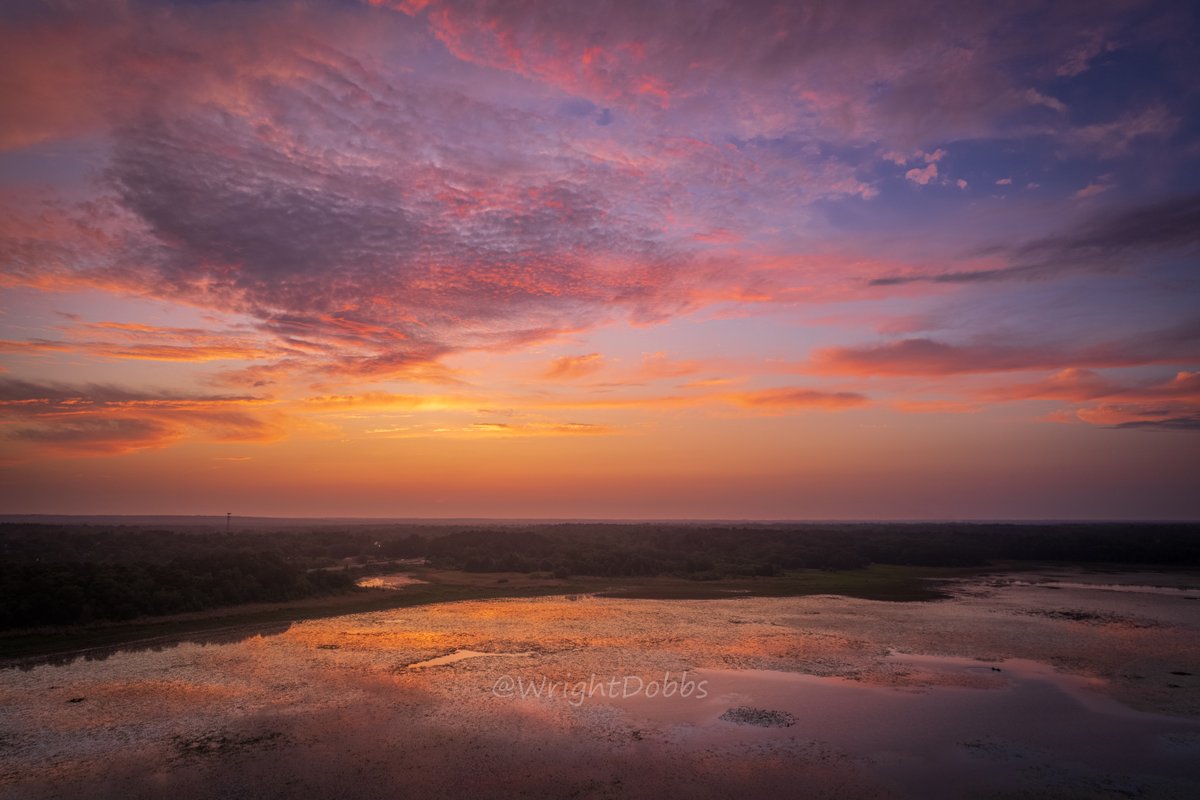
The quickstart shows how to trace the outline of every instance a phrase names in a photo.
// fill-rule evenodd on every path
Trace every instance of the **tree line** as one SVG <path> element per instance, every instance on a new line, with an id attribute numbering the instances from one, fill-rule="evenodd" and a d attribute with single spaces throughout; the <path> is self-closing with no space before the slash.
<path id="1" fill-rule="evenodd" d="M 999 561 L 1200 565 L 1200 526 L 1187 524 L 1049 524 L 861 523 L 745 526 L 564 525 L 519 529 L 458 531 L 427 540 L 423 554 L 436 566 L 476 572 L 541 571 L 564 575 L 631 576 L 674 575 L 704 580 L 736 576 L 770 576 L 797 569 L 853 569 L 875 564 L 926 566 L 980 566 Z"/>
<path id="2" fill-rule="evenodd" d="M 503 526 L 372 525 L 226 533 L 119 526 L 0 524 L 0 629 L 47 625 L 67 625 L 202 610 L 252 602 L 275 602 L 354 590 L 352 565 L 422 557 L 435 569 L 617 577 L 673 575 L 698 580 L 775 575 L 799 569 L 851 569 L 876 564 L 927 566 L 981 566 L 996 562 L 1056 562 L 1078 564 L 1200 565 L 1200 526 L 1193 524 L 998 524 L 913 523 L 705 525 L 580 523 Z"/>

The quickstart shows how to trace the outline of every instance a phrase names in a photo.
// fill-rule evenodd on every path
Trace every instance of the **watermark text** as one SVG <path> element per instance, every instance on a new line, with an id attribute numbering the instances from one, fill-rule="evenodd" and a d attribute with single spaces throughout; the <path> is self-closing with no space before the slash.
<path id="1" fill-rule="evenodd" d="M 491 688 L 493 696 L 504 698 L 529 698 L 565 701 L 576 708 L 590 698 L 625 699 L 635 697 L 701 699 L 708 697 L 707 680 L 694 680 L 687 671 L 676 674 L 668 671 L 660 678 L 646 678 L 636 675 L 600 677 L 593 673 L 587 679 L 553 679 L 545 675 L 533 677 L 505 674 L 498 677 Z"/>

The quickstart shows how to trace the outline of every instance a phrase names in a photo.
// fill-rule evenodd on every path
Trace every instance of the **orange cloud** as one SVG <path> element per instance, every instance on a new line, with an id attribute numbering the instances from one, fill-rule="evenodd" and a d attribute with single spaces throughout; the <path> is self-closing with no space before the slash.
<path id="1" fill-rule="evenodd" d="M 66 342 L 46 340 L 34 340 L 22 341 L 0 340 L 0 352 L 52 352 L 77 353 L 109 359 L 191 362 L 204 362 L 222 360 L 253 360 L 271 356 L 272 351 L 232 343 L 223 345 L 124 344 L 106 342 Z"/>
<path id="2" fill-rule="evenodd" d="M 745 407 L 775 411 L 788 411 L 815 408 L 830 410 L 839 410 L 864 405 L 869 401 L 865 396 L 852 392 L 833 392 L 796 388 L 780 388 L 722 396 L 728 401 Z"/>
<path id="3" fill-rule="evenodd" d="M 155 394 L 102 385 L 75 387 L 58 384 L 43 384 L 0 378 L 0 418 L 4 438 L 16 443 L 76 454 L 109 455 L 167 446 L 188 437 L 215 442 L 270 442 L 284 437 L 290 422 L 278 411 L 263 408 L 274 401 L 250 396 L 190 396 L 165 393 Z"/>
<path id="4" fill-rule="evenodd" d="M 445 395 L 426 395 L 396 394 L 384 392 L 369 392 L 360 394 L 315 396 L 306 398 L 299 404 L 301 408 L 312 411 L 375 410 L 383 411 L 394 410 L 432 411 L 445 410 L 474 410 L 480 407 L 482 401 L 461 397 Z"/>
<path id="5" fill-rule="evenodd" d="M 1041 381 L 985 390 L 979 394 L 994 401 L 1051 399 L 1079 403 L 1102 401 L 1076 409 L 1072 416 L 1091 424 L 1130 428 L 1182 430 L 1200 426 L 1187 421 L 1200 419 L 1200 372 L 1181 371 L 1167 380 L 1125 384 L 1105 378 L 1089 370 L 1068 368 Z"/>
<path id="6" fill-rule="evenodd" d="M 890 405 L 897 410 L 907 413 L 973 413 L 981 410 L 981 406 L 973 403 L 951 401 L 947 400 L 929 400 L 925 401 L 913 400 L 894 400 Z"/>
<path id="7" fill-rule="evenodd" d="M 980 391 L 978 396 L 990 400 L 1054 399 L 1081 402 L 1104 398 L 1134 401 L 1179 400 L 1187 401 L 1200 400 L 1200 372 L 1181 371 L 1166 380 L 1125 383 L 1103 377 L 1092 370 L 1069 368 L 1038 381 L 1017 384 L 1005 387 L 994 387 Z"/>
<path id="8" fill-rule="evenodd" d="M 616 430 L 610 426 L 590 423 L 566 422 L 526 422 L 522 423 L 478 422 L 458 427 L 441 427 L 434 429 L 433 433 L 469 436 L 528 437 L 585 436 L 612 434 Z"/>
<path id="9" fill-rule="evenodd" d="M 1120 385 L 1104 378 L 1092 370 L 1072 367 L 1060 371 L 1042 380 L 993 388 L 981 392 L 982 396 L 990 400 L 1055 399 L 1077 402 L 1089 400 L 1119 392 L 1123 389 Z"/>
<path id="10" fill-rule="evenodd" d="M 542 375 L 551 380 L 573 380 L 593 374 L 603 368 L 605 363 L 602 355 L 598 353 L 590 353 L 581 355 L 569 356 L 563 356 L 554 360 Z"/>
<path id="11" fill-rule="evenodd" d="M 737 379 L 721 377 L 693 380 L 682 384 L 681 388 L 688 389 L 703 389 L 726 386 L 739 382 L 745 379 L 741 378 Z"/>
<path id="12" fill-rule="evenodd" d="M 685 360 L 672 359 L 667 353 L 660 351 L 643 355 L 642 362 L 637 374 L 638 378 L 649 380 L 684 377 L 698 372 L 705 368 L 705 362 L 691 359 Z"/>

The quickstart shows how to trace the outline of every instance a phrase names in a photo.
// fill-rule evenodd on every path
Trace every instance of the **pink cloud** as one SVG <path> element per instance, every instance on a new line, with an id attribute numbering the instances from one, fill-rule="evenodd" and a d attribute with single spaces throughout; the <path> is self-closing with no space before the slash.
<path id="1" fill-rule="evenodd" d="M 983 409 L 979 404 L 967 402 L 947 400 L 908 400 L 900 399 L 892 401 L 891 406 L 897 410 L 907 413 L 957 414 L 974 413 Z"/>
<path id="2" fill-rule="evenodd" d="M 866 397 L 856 392 L 834 392 L 797 388 L 780 388 L 728 395 L 728 399 L 736 404 L 758 409 L 782 412 L 815 408 L 830 410 L 840 410 L 865 405 L 868 401 Z"/>
<path id="3" fill-rule="evenodd" d="M 1057 99 L 1043 94 L 1034 89 L 1030 89 L 1025 92 L 1025 99 L 1032 105 L 1045 107 L 1058 112 L 1065 112 L 1067 109 L 1066 105 Z"/>
<path id="4" fill-rule="evenodd" d="M 1084 199 L 1098 195 L 1111 190 L 1115 185 L 1108 182 L 1093 182 L 1075 192 L 1075 197 Z"/>
<path id="5" fill-rule="evenodd" d="M 908 170 L 905 174 L 906 179 L 923 186 L 928 184 L 938 177 L 938 167 L 936 163 L 931 162 L 922 168 L 915 168 Z"/>
<path id="6" fill-rule="evenodd" d="M 1047 378 L 1034 382 L 1002 386 L 985 392 L 984 396 L 994 400 L 1049 399 L 1076 401 L 1083 401 L 1105 396 L 1120 391 L 1119 385 L 1101 376 L 1093 370 L 1076 367 L 1071 367 L 1059 371 Z"/>
<path id="7" fill-rule="evenodd" d="M 638 379 L 651 380 L 677 378 L 692 375 L 706 368 L 706 362 L 692 359 L 681 360 L 672 358 L 666 353 L 662 351 L 643 355 L 641 364 L 637 374 Z"/>
<path id="8" fill-rule="evenodd" d="M 1065 143 L 1076 150 L 1095 153 L 1103 158 L 1113 158 L 1126 154 L 1135 142 L 1144 137 L 1164 138 L 1177 131 L 1181 121 L 1164 104 L 1151 104 L 1137 111 L 1130 112 L 1113 120 L 1069 128 L 1060 134 Z"/>
<path id="9" fill-rule="evenodd" d="M 605 363 L 603 356 L 599 353 L 589 353 L 589 354 L 563 356 L 554 360 L 544 372 L 544 377 L 553 380 L 573 380 L 593 374 L 603 368 Z"/>
<path id="10" fill-rule="evenodd" d="M 690 4 L 684 17 L 670 5 L 597 2 L 567 12 L 478 0 L 436 0 L 405 11 L 427 22 L 446 47 L 461 59 L 529 77 L 599 103 L 687 116 L 705 128 L 720 125 L 744 135 L 776 135 L 813 127 L 866 141 L 894 141 L 884 152 L 906 152 L 936 129 L 944 135 L 979 134 L 998 125 L 1004 116 L 1029 104 L 1029 90 L 1010 83 L 1002 67 L 1017 50 L 1029 58 L 1058 54 L 1066 42 L 1074 43 L 1065 14 L 998 46 L 994 32 L 1013 23 L 1010 9 L 975 5 L 938 8 L 939 26 L 915 24 L 930 13 L 927 2 L 914 0 L 862 8 L 855 4 L 820 2 L 803 6 L 776 4 L 769 9 L 704 0 Z M 785 91 L 805 101 L 798 108 L 770 100 Z M 955 30 L 956 47 L 944 46 L 943 30 Z"/>
<path id="11" fill-rule="evenodd" d="M 1119 47 L 1115 42 L 1107 41 L 1103 31 L 1097 30 L 1086 31 L 1084 40 L 1068 52 L 1056 70 L 1056 75 L 1063 77 L 1075 77 L 1085 72 L 1090 68 L 1092 60 L 1104 52 L 1111 52 Z"/>
<path id="12" fill-rule="evenodd" d="M 1095 425 L 1124 428 L 1160 430 L 1183 430 L 1200 429 L 1200 372 L 1182 371 L 1167 379 L 1120 380 L 1102 375 L 1093 370 L 1071 367 L 1034 381 L 1002 385 L 972 391 L 973 404 L 1052 400 L 1070 403 L 1073 407 L 1056 409 L 1043 417 L 1045 421 L 1062 422 L 1082 421 Z M 896 405 L 903 410 L 911 410 L 902 404 Z"/>

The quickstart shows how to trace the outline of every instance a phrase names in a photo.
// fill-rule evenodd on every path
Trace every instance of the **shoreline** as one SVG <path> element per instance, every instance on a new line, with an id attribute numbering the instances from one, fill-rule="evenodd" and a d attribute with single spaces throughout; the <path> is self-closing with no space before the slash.
<path id="1" fill-rule="evenodd" d="M 345 594 L 314 597 L 280 603 L 259 603 L 120 622 L 102 622 L 82 627 L 28 629 L 0 632 L 0 670 L 50 663 L 64 663 L 95 654 L 169 646 L 188 641 L 204 642 L 243 638 L 261 630 L 301 621 L 460 601 L 590 594 L 638 600 L 725 599 L 740 597 L 781 597 L 825 594 L 893 602 L 918 602 L 945 599 L 948 595 L 932 587 L 940 580 L 994 571 L 998 568 L 921 568 L 874 566 L 865 569 L 836 572 L 804 571 L 774 578 L 730 578 L 711 582 L 665 577 L 639 578 L 538 578 L 513 573 L 469 573 L 428 569 L 403 570 L 424 582 L 395 589 L 359 589 Z"/>
<path id="2" fill-rule="evenodd" d="M 305 796 L 374 797 L 400 784 L 426 797 L 501 796 L 512 785 L 549 797 L 575 794 L 653 798 L 700 775 L 713 796 L 790 797 L 800 785 L 815 797 L 872 796 L 927 798 L 977 796 L 985 786 L 998 796 L 1113 796 L 1112 786 L 1144 798 L 1195 798 L 1200 727 L 1200 675 L 1182 676 L 1197 661 L 1195 605 L 1176 595 L 1103 591 L 1109 576 L 1070 572 L 1081 581 L 1059 589 L 1060 570 L 1000 574 L 992 571 L 954 586 L 952 600 L 929 603 L 869 602 L 825 595 L 654 602 L 588 595 L 457 603 L 319 620 L 227 645 L 125 653 L 114 659 L 3 673 L 4 701 L 10 708 L 5 759 L 13 790 L 31 797 L 59 797 L 64 785 L 112 796 L 200 798 L 286 784 Z M 1196 574 L 1156 577 L 1200 590 Z M 1142 585 L 1143 574 L 1129 573 L 1130 586 Z M 620 687 L 592 695 L 592 684 Z"/>
<path id="3" fill-rule="evenodd" d="M 209 643 L 238 640 L 264 632 L 281 633 L 296 622 L 420 606 L 480 600 L 586 595 L 625 600 L 714 600 L 763 597 L 797 597 L 825 595 L 893 603 L 918 603 L 945 600 L 952 596 L 944 588 L 956 580 L 987 575 L 998 576 L 1069 569 L 1089 574 L 1123 573 L 1196 574 L 1196 570 L 1165 565 L 1081 565 L 1008 562 L 979 567 L 909 567 L 878 565 L 856 570 L 833 571 L 803 570 L 776 577 L 740 578 L 700 581 L 661 576 L 646 578 L 608 578 L 585 576 L 566 578 L 537 577 L 522 573 L 470 573 L 421 567 L 396 571 L 419 578 L 421 582 L 398 588 L 357 589 L 344 594 L 305 598 L 281 603 L 259 603 L 120 622 L 100 622 L 85 627 L 14 630 L 0 633 L 0 670 L 26 668 L 48 663 L 69 663 L 79 658 L 105 658 L 116 652 L 166 648 L 186 642 Z"/>

